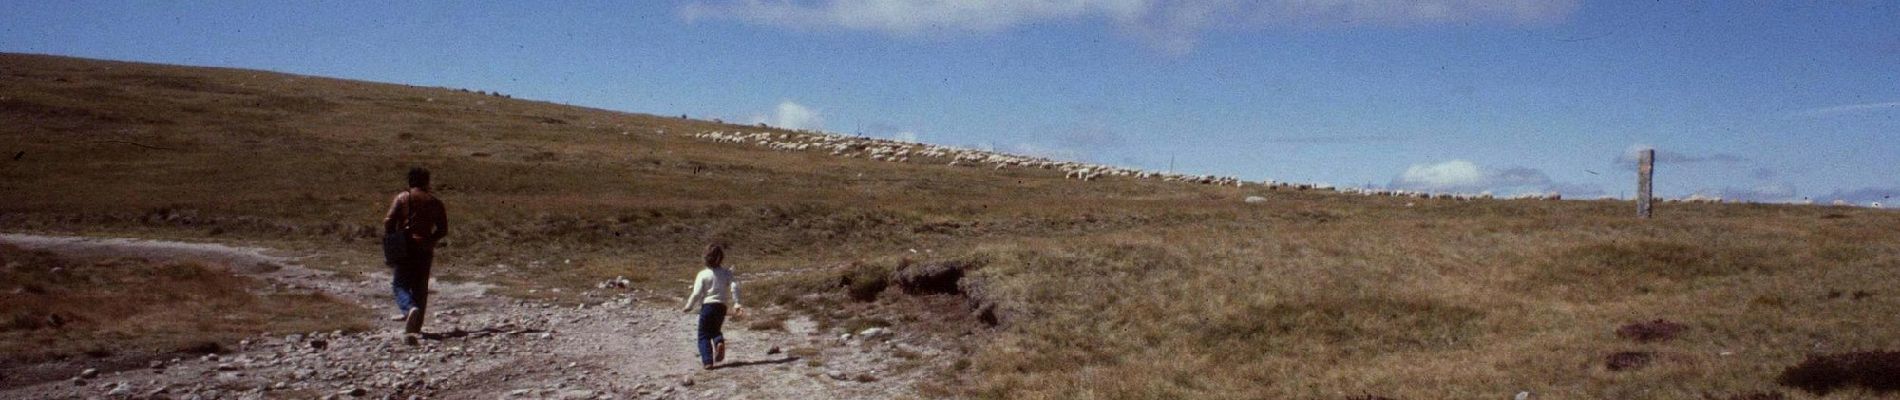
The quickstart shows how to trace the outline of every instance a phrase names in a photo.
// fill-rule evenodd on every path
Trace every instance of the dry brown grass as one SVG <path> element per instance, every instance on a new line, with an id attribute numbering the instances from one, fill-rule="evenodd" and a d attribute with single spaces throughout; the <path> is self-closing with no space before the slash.
<path id="1" fill-rule="evenodd" d="M 752 280 L 748 301 L 780 303 L 839 329 L 888 324 L 955 335 L 967 328 L 928 323 L 943 304 L 866 286 L 851 300 L 843 276 L 880 276 L 901 260 L 978 260 L 985 299 L 1001 305 L 1005 324 L 982 333 L 933 393 L 1002 398 L 1504 398 L 1527 389 L 1540 398 L 1714 398 L 1776 393 L 1812 398 L 1776 385 L 1775 374 L 1815 353 L 1894 350 L 1900 341 L 1900 294 L 1886 284 L 1900 277 L 1900 214 L 1880 210 L 1764 205 L 1665 204 L 1654 221 L 1634 220 L 1630 202 L 1405 200 L 1110 179 L 1082 184 L 1053 172 L 885 163 L 696 141 L 683 135 L 737 127 L 683 119 L 592 110 L 453 91 L 230 70 L 157 66 L 29 56 L 0 56 L 0 152 L 26 151 L 21 161 L 0 161 L 0 229 L 221 238 L 324 252 L 314 263 L 373 268 L 372 225 L 409 164 L 434 167 L 456 229 L 438 260 L 445 275 L 504 283 L 517 295 L 533 288 L 580 288 L 622 274 L 646 287 L 681 292 L 706 240 L 735 242 L 729 261 Z M 1657 318 L 1684 324 L 1674 341 L 1638 342 L 1617 337 L 1618 326 Z M 1604 360 L 1623 351 L 1654 355 L 1643 368 L 1609 371 Z M 1269 198 L 1259 205 L 1240 202 L 1248 194 Z"/>
<path id="2" fill-rule="evenodd" d="M 0 290 L 7 291 L 0 295 L 0 353 L 7 361 L 0 368 L 10 383 L 23 383 L 15 379 L 19 368 L 36 363 L 78 358 L 109 360 L 102 364 L 139 366 L 143 360 L 169 358 L 178 353 L 214 352 L 233 346 L 240 339 L 270 333 L 354 330 L 366 327 L 360 307 L 317 294 L 273 292 L 256 280 L 232 275 L 218 267 L 195 264 L 159 264 L 138 259 L 76 260 L 0 245 Z"/>

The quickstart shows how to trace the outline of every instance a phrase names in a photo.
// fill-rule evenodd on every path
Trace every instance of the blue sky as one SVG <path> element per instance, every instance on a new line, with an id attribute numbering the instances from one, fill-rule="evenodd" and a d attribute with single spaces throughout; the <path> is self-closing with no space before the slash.
<path id="1" fill-rule="evenodd" d="M 1524 0 L 1062 0 L 1036 1 L 696 0 L 615 4 L 315 2 L 8 2 L 0 5 L 0 51 L 259 69 L 387 82 L 501 91 L 518 97 L 661 115 L 688 115 L 1009 151 L 1128 166 L 1287 181 L 1498 194 L 1557 191 L 1573 197 L 1628 196 L 1635 186 L 1625 154 L 1641 146 L 1659 148 L 1658 192 L 1669 197 L 1702 194 L 1766 201 L 1845 199 L 1866 204 L 1900 193 L 1900 31 L 1900 3 L 1886 1 L 1788 2 Z"/>

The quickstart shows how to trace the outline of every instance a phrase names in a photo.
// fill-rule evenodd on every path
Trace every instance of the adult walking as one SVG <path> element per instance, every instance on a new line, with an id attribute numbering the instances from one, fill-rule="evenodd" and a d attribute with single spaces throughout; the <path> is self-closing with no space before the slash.
<path id="1" fill-rule="evenodd" d="M 722 327 L 728 312 L 728 304 L 735 315 L 741 312 L 736 281 L 730 269 L 723 266 L 724 244 L 714 243 L 707 247 L 703 260 L 706 267 L 697 274 L 692 291 L 683 310 L 691 314 L 696 308 L 699 312 L 696 342 L 703 368 L 712 369 L 719 362 L 723 362 L 726 349 L 726 341 L 723 336 Z"/>
<path id="2" fill-rule="evenodd" d="M 386 261 L 392 270 L 392 285 L 395 302 L 402 313 L 400 317 L 405 323 L 405 333 L 411 343 L 414 335 L 420 334 L 427 305 L 428 285 L 435 246 L 448 234 L 448 221 L 444 204 L 430 189 L 430 171 L 417 166 L 407 173 L 408 188 L 396 195 L 384 221 Z"/>

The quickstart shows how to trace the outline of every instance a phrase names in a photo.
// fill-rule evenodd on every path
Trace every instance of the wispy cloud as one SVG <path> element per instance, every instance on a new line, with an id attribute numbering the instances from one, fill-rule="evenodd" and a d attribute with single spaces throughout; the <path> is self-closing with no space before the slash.
<path id="1" fill-rule="evenodd" d="M 1352 144 L 1375 143 L 1394 142 L 1404 140 L 1400 137 L 1387 135 L 1361 135 L 1355 136 L 1349 135 L 1347 136 L 1319 136 L 1297 137 L 1276 137 L 1264 139 L 1266 143 L 1275 144 Z"/>
<path id="2" fill-rule="evenodd" d="M 1798 191 L 1791 185 L 1781 182 L 1772 182 L 1750 187 L 1714 187 L 1697 190 L 1694 194 L 1707 197 L 1716 197 L 1726 200 L 1769 203 L 1770 202 L 1790 202 L 1798 200 Z"/>
<path id="3" fill-rule="evenodd" d="M 1476 23 L 1543 24 L 1562 21 L 1576 10 L 1580 0 L 1082 0 L 979 0 L 957 1 L 928 0 L 701 0 L 682 7 L 679 13 L 687 20 L 720 19 L 800 29 L 837 29 L 881 32 L 901 36 L 994 32 L 1044 21 L 1091 19 L 1105 20 L 1132 38 L 1170 53 L 1190 52 L 1201 34 L 1210 30 L 1256 29 L 1269 27 L 1320 28 L 1364 26 L 1410 26 Z"/>
<path id="4" fill-rule="evenodd" d="M 1881 111 L 1900 111 L 1900 102 L 1879 102 L 1875 103 L 1853 104 L 1809 109 L 1800 111 L 1790 114 L 1791 117 L 1804 118 L 1822 118 Z"/>
<path id="5" fill-rule="evenodd" d="M 754 123 L 763 123 L 780 128 L 800 130 L 823 130 L 825 121 L 818 111 L 789 100 L 783 100 L 775 109 L 771 115 L 756 115 L 752 118 Z"/>
<path id="6" fill-rule="evenodd" d="M 1737 155 L 1724 153 L 1717 153 L 1705 155 L 1700 155 L 1656 149 L 1655 161 L 1659 164 L 1694 164 L 1701 163 L 1724 164 L 1739 164 L 1749 162 L 1748 158 Z M 1623 168 L 1633 170 L 1637 167 L 1641 151 L 1655 148 L 1645 144 L 1634 144 L 1628 148 L 1615 159 L 1614 163 Z"/>

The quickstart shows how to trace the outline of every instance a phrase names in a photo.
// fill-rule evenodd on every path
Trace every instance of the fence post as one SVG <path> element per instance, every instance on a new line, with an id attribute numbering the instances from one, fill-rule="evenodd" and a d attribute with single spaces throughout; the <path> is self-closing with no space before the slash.
<path id="1" fill-rule="evenodd" d="M 1646 219 L 1651 218 L 1653 205 L 1652 190 L 1652 181 L 1655 151 L 1654 149 L 1645 149 L 1640 151 L 1638 174 L 1637 210 L 1639 218 Z"/>

